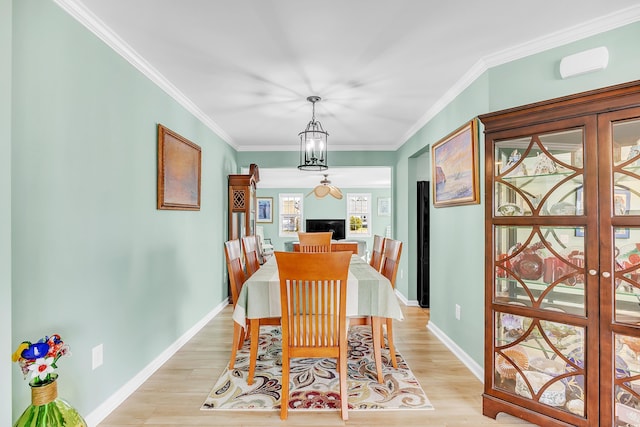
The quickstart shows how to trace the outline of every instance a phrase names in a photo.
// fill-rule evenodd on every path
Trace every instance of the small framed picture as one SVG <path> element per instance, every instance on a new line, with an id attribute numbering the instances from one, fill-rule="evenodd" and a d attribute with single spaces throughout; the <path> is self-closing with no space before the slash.
<path id="1" fill-rule="evenodd" d="M 269 197 L 257 197 L 257 222 L 262 223 L 273 223 L 273 198 Z"/>
<path id="2" fill-rule="evenodd" d="M 378 199 L 378 216 L 390 216 L 391 208 L 390 203 L 391 205 L 391 199 L 387 197 L 381 197 L 379 198 Z"/>

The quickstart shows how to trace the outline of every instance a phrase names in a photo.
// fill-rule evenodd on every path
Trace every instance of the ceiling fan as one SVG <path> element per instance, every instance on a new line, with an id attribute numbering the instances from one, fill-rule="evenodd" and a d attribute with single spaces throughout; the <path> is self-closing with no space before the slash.
<path id="1" fill-rule="evenodd" d="M 316 198 L 323 198 L 329 194 L 337 199 L 342 199 L 343 195 L 340 189 L 334 186 L 330 185 L 331 181 L 327 178 L 329 174 L 323 174 L 324 178 L 320 182 L 320 184 L 315 187 L 311 192 L 306 195 L 308 196 L 315 193 Z"/>

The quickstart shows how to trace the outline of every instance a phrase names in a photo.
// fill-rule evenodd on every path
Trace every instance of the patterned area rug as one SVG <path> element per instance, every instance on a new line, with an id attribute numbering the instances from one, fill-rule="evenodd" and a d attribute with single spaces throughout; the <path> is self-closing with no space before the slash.
<path id="1" fill-rule="evenodd" d="M 382 350 L 384 384 L 378 384 L 376 377 L 375 363 L 373 359 L 371 329 L 367 326 L 350 327 L 348 370 L 349 410 L 432 410 L 433 408 L 426 395 L 401 355 L 396 353 L 398 369 L 392 367 L 388 357 L 388 351 Z M 202 406 L 201 410 L 280 410 L 281 376 L 281 331 L 279 327 L 261 327 L 256 372 L 253 385 L 249 386 L 246 381 L 249 364 L 249 352 L 248 341 L 238 353 L 234 370 L 225 369 Z M 340 402 L 339 383 L 335 359 L 293 359 L 291 365 L 290 410 L 338 410 Z"/>

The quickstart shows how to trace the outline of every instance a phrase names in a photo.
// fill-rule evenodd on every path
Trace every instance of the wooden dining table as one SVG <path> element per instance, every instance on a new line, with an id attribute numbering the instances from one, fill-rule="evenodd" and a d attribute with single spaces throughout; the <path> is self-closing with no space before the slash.
<path id="1" fill-rule="evenodd" d="M 347 302 L 346 313 L 347 317 L 357 317 L 370 316 L 372 321 L 373 349 L 377 372 L 378 382 L 382 383 L 383 379 L 380 348 L 382 337 L 380 333 L 382 320 L 388 318 L 403 320 L 403 315 L 390 281 L 357 255 L 352 255 L 347 283 Z M 246 327 L 248 319 L 250 334 L 250 354 L 251 360 L 248 378 L 248 384 L 252 383 L 255 370 L 259 333 L 259 323 L 261 318 L 277 318 L 281 316 L 279 274 L 275 257 L 271 257 L 261 268 L 245 281 L 237 301 L 233 314 L 235 332 L 233 337 L 239 337 L 239 328 Z M 234 345 L 240 344 L 234 341 Z"/>

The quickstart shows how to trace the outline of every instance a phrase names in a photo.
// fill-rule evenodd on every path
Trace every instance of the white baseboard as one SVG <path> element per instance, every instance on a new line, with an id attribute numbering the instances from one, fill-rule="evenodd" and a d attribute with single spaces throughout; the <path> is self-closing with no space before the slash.
<path id="1" fill-rule="evenodd" d="M 419 306 L 419 304 L 417 300 L 409 300 L 401 293 L 396 289 L 395 292 L 396 295 L 405 306 Z"/>
<path id="2" fill-rule="evenodd" d="M 180 337 L 129 381 L 105 401 L 97 408 L 84 418 L 89 427 L 95 427 L 102 421 L 134 392 L 158 369 L 167 361 L 185 344 L 199 332 L 202 328 L 225 308 L 229 304 L 227 298 L 216 307 Z"/>
<path id="3" fill-rule="evenodd" d="M 478 364 L 440 329 L 436 326 L 433 322 L 429 321 L 426 327 L 464 364 L 472 373 L 475 376 L 484 384 L 484 369 Z"/>
<path id="4" fill-rule="evenodd" d="M 129 381 L 93 411 L 84 418 L 89 427 L 95 427 L 102 421 L 134 392 L 158 369 L 167 361 L 185 344 L 192 338 L 210 321 L 229 304 L 226 299 L 216 307 L 180 337 Z M 484 382 L 484 370 L 431 321 L 426 326 L 480 381 Z M 416 300 L 408 300 L 396 290 L 396 294 L 403 303 L 408 306 L 420 306 Z"/>

